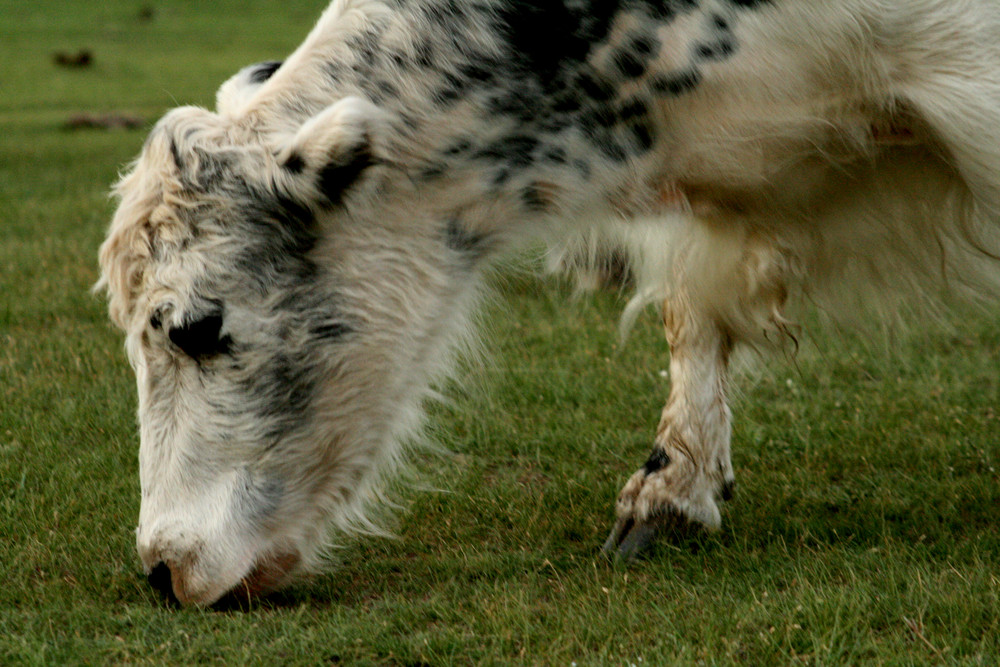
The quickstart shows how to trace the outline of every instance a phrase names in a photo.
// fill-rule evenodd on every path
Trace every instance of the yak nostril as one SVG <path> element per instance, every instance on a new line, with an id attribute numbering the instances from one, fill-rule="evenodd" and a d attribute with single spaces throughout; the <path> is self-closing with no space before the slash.
<path id="1" fill-rule="evenodd" d="M 148 573 L 147 578 L 148 582 L 154 589 L 160 593 L 167 602 L 173 605 L 180 605 L 174 593 L 172 583 L 172 574 L 168 565 L 164 562 L 160 562 Z"/>

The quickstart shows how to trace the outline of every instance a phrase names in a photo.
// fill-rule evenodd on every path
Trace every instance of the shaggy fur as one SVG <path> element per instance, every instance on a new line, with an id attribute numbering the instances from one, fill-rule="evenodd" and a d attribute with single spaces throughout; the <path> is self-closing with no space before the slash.
<path id="1" fill-rule="evenodd" d="M 125 331 L 140 397 L 142 500 L 137 548 L 152 582 L 187 604 L 210 604 L 232 589 L 269 590 L 318 565 L 328 525 L 362 526 L 383 475 L 419 427 L 422 405 L 465 337 L 485 266 L 529 240 L 546 239 L 557 257 L 603 256 L 606 249 L 628 256 L 638 291 L 624 319 L 651 302 L 660 306 L 670 347 L 672 387 L 649 459 L 624 486 L 606 550 L 630 556 L 664 525 L 690 521 L 714 529 L 733 486 L 726 387 L 729 356 L 738 344 L 768 345 L 786 338 L 791 310 L 804 295 L 836 312 L 853 313 L 861 302 L 892 312 L 903 297 L 922 307 L 953 296 L 994 298 L 1000 275 L 991 255 L 1000 214 L 1000 8 L 989 0 L 913 0 L 909 2 L 798 0 L 335 0 L 300 48 L 285 61 L 248 67 L 221 86 L 215 112 L 186 106 L 164 116 L 115 190 L 121 201 L 100 259 L 112 319 Z"/>

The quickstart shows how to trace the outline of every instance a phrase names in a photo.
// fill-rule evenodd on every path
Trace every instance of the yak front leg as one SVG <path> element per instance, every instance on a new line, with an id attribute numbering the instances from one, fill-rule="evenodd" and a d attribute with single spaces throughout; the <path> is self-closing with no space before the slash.
<path id="1" fill-rule="evenodd" d="M 686 295 L 682 293 L 668 298 L 663 305 L 663 317 L 666 336 L 671 348 L 670 372 L 671 390 L 658 427 L 653 450 L 645 464 L 634 474 L 621 491 L 616 506 L 616 523 L 604 547 L 605 553 L 630 558 L 640 551 L 660 532 L 694 523 L 716 531 L 722 522 L 716 499 L 729 500 L 735 483 L 730 457 L 731 414 L 726 402 L 726 374 L 732 344 L 731 339 L 713 317 L 693 307 Z"/>

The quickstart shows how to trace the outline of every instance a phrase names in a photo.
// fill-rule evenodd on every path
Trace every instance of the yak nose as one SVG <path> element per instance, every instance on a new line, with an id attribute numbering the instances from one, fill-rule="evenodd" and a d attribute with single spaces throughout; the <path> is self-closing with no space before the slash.
<path id="1" fill-rule="evenodd" d="M 158 591 L 169 604 L 178 606 L 181 605 L 173 590 L 172 573 L 170 568 L 166 563 L 161 561 L 154 566 L 147 576 L 147 580 L 154 590 Z"/>

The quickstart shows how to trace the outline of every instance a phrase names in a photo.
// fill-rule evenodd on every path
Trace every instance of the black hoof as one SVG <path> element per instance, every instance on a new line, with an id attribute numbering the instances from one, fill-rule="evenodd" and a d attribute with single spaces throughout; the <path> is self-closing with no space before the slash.
<path id="1" fill-rule="evenodd" d="M 659 534 L 661 528 L 651 523 L 639 522 L 630 519 L 623 522 L 618 522 L 606 541 L 602 548 L 603 553 L 610 559 L 614 560 L 629 561 L 633 560 L 648 548 Z"/>
<path id="2" fill-rule="evenodd" d="M 679 541 L 703 533 L 704 527 L 699 524 L 691 522 L 677 511 L 670 509 L 659 514 L 644 522 L 636 521 L 632 519 L 618 519 L 602 548 L 604 555 L 614 561 L 631 561 L 642 555 L 660 538 L 665 536 Z"/>

